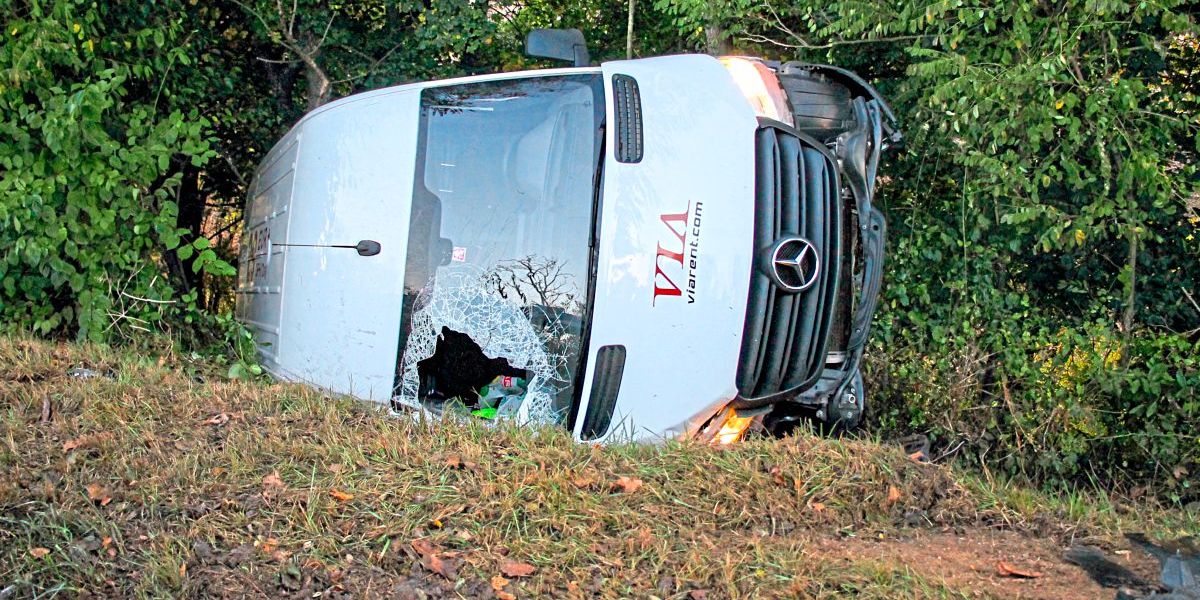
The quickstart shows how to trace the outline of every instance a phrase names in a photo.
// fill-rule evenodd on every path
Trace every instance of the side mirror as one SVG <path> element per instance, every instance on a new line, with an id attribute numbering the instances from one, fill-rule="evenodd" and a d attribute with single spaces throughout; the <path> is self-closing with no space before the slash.
<path id="1" fill-rule="evenodd" d="M 530 56 L 554 59 L 572 62 L 575 67 L 590 66 L 590 58 L 582 32 L 577 29 L 535 29 L 530 31 L 525 40 L 525 53 Z"/>

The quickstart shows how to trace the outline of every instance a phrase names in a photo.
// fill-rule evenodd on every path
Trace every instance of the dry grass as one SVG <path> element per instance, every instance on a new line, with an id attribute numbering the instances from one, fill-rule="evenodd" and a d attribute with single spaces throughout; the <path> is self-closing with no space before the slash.
<path id="1" fill-rule="evenodd" d="M 509 597 L 823 597 L 850 594 L 865 597 L 957 597 L 971 591 L 922 577 L 902 565 L 824 561 L 817 543 L 890 536 L 909 528 L 1036 526 L 1040 534 L 1110 536 L 1133 523 L 1162 531 L 1180 527 L 1183 517 L 1169 513 L 1125 514 L 1117 504 L 1077 500 L 1078 511 L 1040 495 L 982 484 L 942 467 L 916 464 L 898 452 L 869 443 L 800 436 L 783 441 L 758 440 L 725 450 L 684 443 L 601 448 L 573 443 L 565 433 L 445 423 L 428 425 L 388 417 L 362 404 L 327 398 L 302 386 L 196 380 L 196 367 L 177 357 L 139 358 L 96 347 L 0 339 L 0 596 L 178 596 Z M 86 380 L 65 375 L 75 365 L 112 375 Z M 514 566 L 533 566 L 532 574 L 493 579 Z"/>

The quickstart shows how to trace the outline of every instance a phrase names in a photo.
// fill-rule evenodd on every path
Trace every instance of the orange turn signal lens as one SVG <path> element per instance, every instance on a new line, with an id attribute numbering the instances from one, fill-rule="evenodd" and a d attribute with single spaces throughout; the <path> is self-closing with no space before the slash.
<path id="1" fill-rule="evenodd" d="M 794 119 L 787 102 L 786 96 L 774 71 L 758 60 L 740 57 L 723 57 L 719 59 L 732 76 L 735 83 L 758 115 L 772 119 L 794 126 Z"/>

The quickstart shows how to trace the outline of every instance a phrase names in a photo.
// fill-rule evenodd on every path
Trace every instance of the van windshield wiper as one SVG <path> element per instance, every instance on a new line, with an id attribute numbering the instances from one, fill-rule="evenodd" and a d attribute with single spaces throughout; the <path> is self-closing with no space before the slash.
<path id="1" fill-rule="evenodd" d="M 600 141 L 593 173 L 592 215 L 591 232 L 588 245 L 594 249 L 598 243 L 600 214 L 601 186 L 606 155 L 606 122 L 602 120 L 597 129 Z"/>

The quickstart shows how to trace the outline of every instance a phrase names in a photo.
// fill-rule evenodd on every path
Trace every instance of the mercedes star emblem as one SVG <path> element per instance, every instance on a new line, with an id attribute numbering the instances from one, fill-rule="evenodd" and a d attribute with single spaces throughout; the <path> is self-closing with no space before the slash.
<path id="1" fill-rule="evenodd" d="M 771 248 L 769 255 L 769 264 L 765 265 L 767 274 L 776 285 L 789 292 L 798 292 L 806 290 L 816 283 L 820 270 L 820 257 L 817 249 L 811 241 L 796 235 L 779 239 Z"/>

